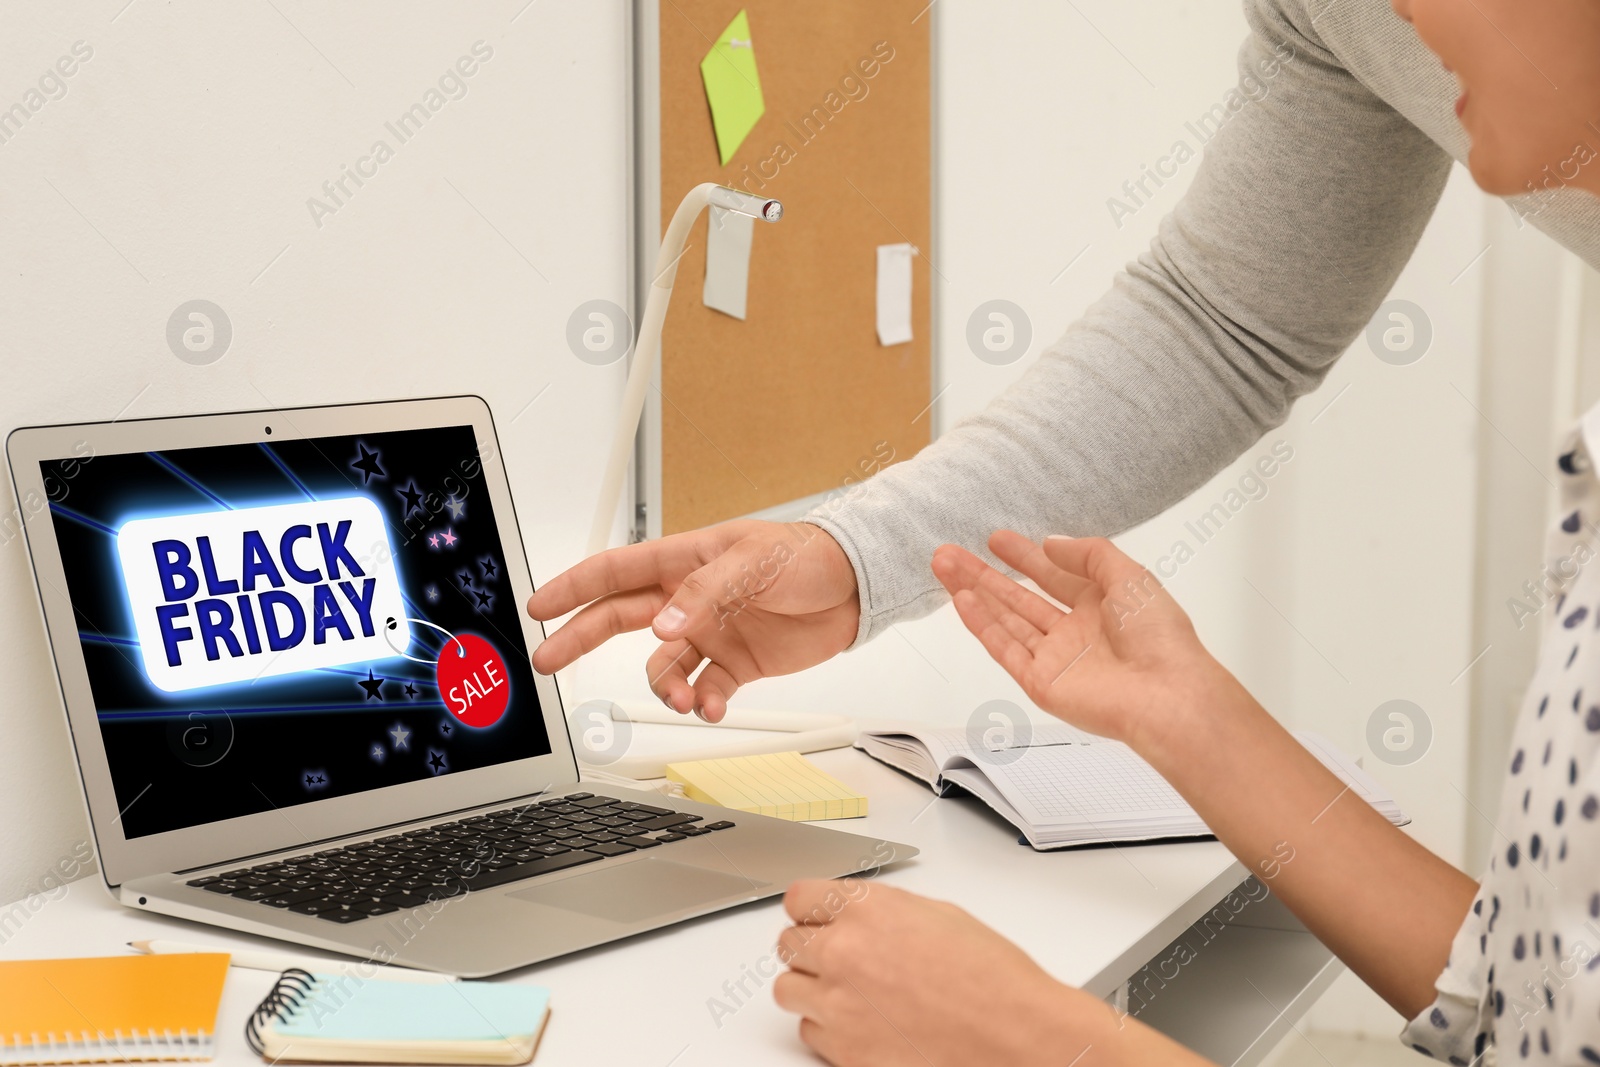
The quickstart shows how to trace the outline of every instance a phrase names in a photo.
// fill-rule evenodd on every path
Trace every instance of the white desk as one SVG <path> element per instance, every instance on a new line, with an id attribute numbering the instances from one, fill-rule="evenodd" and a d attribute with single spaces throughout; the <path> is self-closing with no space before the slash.
<path id="1" fill-rule="evenodd" d="M 917 859 L 880 875 L 886 883 L 955 902 L 1025 947 L 1051 974 L 1108 998 L 1149 961 L 1169 958 L 1166 948 L 1245 879 L 1245 871 L 1219 843 L 1199 842 L 1040 854 L 1018 844 L 1015 832 L 974 799 L 936 800 L 926 788 L 849 749 L 813 756 L 818 764 L 870 797 L 871 817 L 842 823 L 842 827 L 912 844 L 923 850 Z M 769 981 L 718 1026 L 708 1005 L 712 997 L 733 1005 L 724 987 L 768 957 L 786 920 L 776 899 L 615 943 L 505 976 L 553 989 L 553 1015 L 535 1062 L 538 1067 L 617 1064 L 632 1067 L 817 1063 L 796 1037 L 796 1020 L 773 1006 Z M 1196 957 L 1172 980 L 1146 986 L 1155 991 L 1142 1018 L 1211 1057 L 1244 1064 L 1258 1061 L 1338 974 L 1338 963 L 1270 900 L 1242 911 L 1237 922 L 1207 943 L 1192 934 Z M 0 946 L 0 958 L 117 954 L 128 940 L 155 937 L 297 951 L 291 946 L 120 908 L 93 877 L 72 884 L 62 898 L 47 903 Z M 233 969 L 222 1005 L 220 1063 L 259 1063 L 242 1041 L 243 1021 L 273 982 L 270 973 Z"/>

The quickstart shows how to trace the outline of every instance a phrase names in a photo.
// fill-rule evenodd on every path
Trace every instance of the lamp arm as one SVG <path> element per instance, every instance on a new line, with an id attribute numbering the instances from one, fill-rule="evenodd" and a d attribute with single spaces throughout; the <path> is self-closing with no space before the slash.
<path id="1" fill-rule="evenodd" d="M 585 554 L 592 555 L 606 548 L 615 512 L 622 495 L 627 468 L 634 447 L 648 387 L 659 359 L 662 329 L 674 285 L 678 264 L 684 253 L 690 230 L 700 213 L 709 203 L 774 223 L 782 216 L 782 204 L 707 182 L 693 187 L 678 205 L 663 236 L 632 355 L 632 359 Z"/>

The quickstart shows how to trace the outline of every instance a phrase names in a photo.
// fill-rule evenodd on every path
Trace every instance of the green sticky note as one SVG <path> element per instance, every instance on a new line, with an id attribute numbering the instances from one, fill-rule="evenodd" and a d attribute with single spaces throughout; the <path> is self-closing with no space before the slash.
<path id="1" fill-rule="evenodd" d="M 746 11 L 742 9 L 728 25 L 702 61 L 700 67 L 719 149 L 721 163 L 725 166 L 764 113 L 765 107 Z"/>

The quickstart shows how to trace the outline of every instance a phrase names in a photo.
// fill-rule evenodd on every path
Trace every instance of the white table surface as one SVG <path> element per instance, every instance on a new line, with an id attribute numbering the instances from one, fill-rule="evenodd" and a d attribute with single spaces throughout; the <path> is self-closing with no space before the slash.
<path id="1" fill-rule="evenodd" d="M 927 788 L 851 749 L 814 754 L 817 764 L 868 796 L 871 816 L 835 826 L 917 845 L 921 856 L 881 875 L 885 883 L 955 902 L 1021 945 L 1053 975 L 1105 996 L 1243 880 L 1247 873 L 1219 843 L 1203 842 L 1101 848 L 1042 854 L 1018 844 L 1015 831 L 973 798 L 936 800 Z M 796 1020 L 774 1007 L 769 980 L 745 977 L 745 989 L 761 987 L 729 1016 L 713 1018 L 712 997 L 734 1007 L 724 984 L 754 973 L 769 956 L 786 919 L 776 898 L 514 972 L 499 979 L 550 986 L 553 1014 L 534 1064 L 645 1067 L 676 1065 L 817 1063 L 796 1037 Z M 220 946 L 268 948 L 327 959 L 288 945 L 117 906 L 95 876 L 72 883 L 60 898 L 48 901 L 0 945 L 2 959 L 119 954 L 128 940 L 161 937 Z M 219 1016 L 219 1062 L 258 1063 L 241 1037 L 245 1017 L 273 984 L 269 972 L 232 969 Z"/>

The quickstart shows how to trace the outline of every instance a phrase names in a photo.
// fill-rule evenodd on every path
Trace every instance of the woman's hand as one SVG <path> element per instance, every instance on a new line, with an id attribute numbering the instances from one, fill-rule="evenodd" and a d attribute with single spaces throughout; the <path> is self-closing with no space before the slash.
<path id="1" fill-rule="evenodd" d="M 1150 573 L 1105 539 L 1050 537 L 1041 546 L 1014 532 L 998 531 L 988 543 L 998 558 L 1028 577 L 1068 611 L 1009 578 L 964 549 L 948 544 L 937 549 L 932 571 L 950 592 L 962 621 L 1039 707 L 1092 733 L 1126 742 L 1142 752 L 1166 736 L 1197 708 L 1222 706 L 1222 697 L 1239 695 L 1237 682 L 1203 648 L 1187 615 Z"/>
<path id="2" fill-rule="evenodd" d="M 709 722 L 721 721 L 737 688 L 759 678 L 792 673 L 824 661 L 847 648 L 856 637 L 860 615 L 855 573 L 848 557 L 835 540 L 815 524 L 743 520 L 613 549 L 591 556 L 543 585 L 529 600 L 527 610 L 532 618 L 546 622 L 581 608 L 534 651 L 532 663 L 539 673 L 552 674 L 616 635 L 649 627 L 662 642 L 646 664 L 650 687 L 668 706 L 681 713 L 695 712 Z"/>
<path id="3" fill-rule="evenodd" d="M 1172 1067 L 1202 1063 L 1201 1059 L 1117 1011 L 1100 999 L 1052 979 L 1022 950 L 956 906 L 862 879 L 796 882 L 785 895 L 785 909 L 795 924 L 779 937 L 779 954 L 790 969 L 775 980 L 774 995 L 780 1007 L 802 1016 L 800 1039 L 835 1067 L 938 1067 L 983 1064 L 1095 1067 L 1132 1064 Z"/>
<path id="4" fill-rule="evenodd" d="M 1125 741 L 1164 775 L 1225 845 L 1253 872 L 1271 881 L 1273 892 L 1362 979 L 1408 1019 L 1430 1003 L 1456 931 L 1474 896 L 1477 885 L 1379 816 L 1272 718 L 1201 646 L 1188 618 L 1150 574 L 1104 539 L 1048 538 L 1042 547 L 1013 532 L 998 532 L 989 540 L 993 552 L 1071 610 L 1066 612 L 955 546 L 940 547 L 933 569 L 952 594 L 963 621 L 1040 707 L 1093 733 Z"/>

